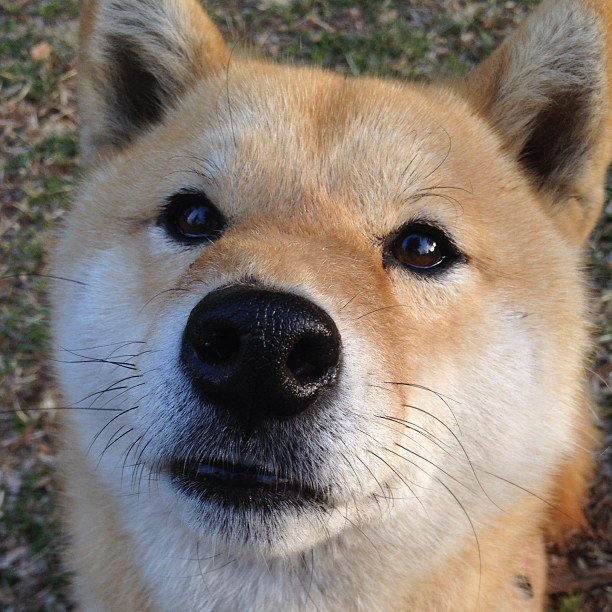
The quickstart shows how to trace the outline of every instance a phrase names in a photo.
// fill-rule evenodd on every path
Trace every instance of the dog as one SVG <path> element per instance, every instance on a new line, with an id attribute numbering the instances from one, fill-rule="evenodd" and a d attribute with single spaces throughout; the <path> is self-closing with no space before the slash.
<path id="1" fill-rule="evenodd" d="M 318 68 L 279 65 L 233 54 L 204 10 L 193 0 L 87 0 L 83 8 L 79 65 L 82 158 L 86 167 L 79 194 L 58 238 L 53 271 L 69 281 L 54 290 L 54 332 L 59 381 L 68 406 L 61 428 L 65 524 L 71 540 L 65 558 L 74 575 L 74 597 L 83 610 L 193 611 L 330 610 L 397 611 L 542 610 L 546 603 L 546 541 L 579 525 L 595 436 L 584 376 L 591 341 L 583 248 L 601 210 L 606 172 L 612 156 L 612 7 L 607 0 L 546 0 L 499 49 L 459 83 L 417 84 L 338 75 Z"/>

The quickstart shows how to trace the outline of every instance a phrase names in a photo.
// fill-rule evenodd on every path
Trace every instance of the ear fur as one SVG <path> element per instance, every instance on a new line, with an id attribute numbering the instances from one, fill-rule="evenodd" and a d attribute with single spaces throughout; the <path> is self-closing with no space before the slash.
<path id="1" fill-rule="evenodd" d="M 520 165 L 534 187 L 550 205 L 550 210 L 568 237 L 576 243 L 583 242 L 590 232 L 601 210 L 606 171 L 612 157 L 612 114 L 610 110 L 612 61 L 612 8 L 608 0 L 545 0 L 538 10 L 487 60 L 474 71 L 467 81 L 467 93 L 479 113 L 491 123 L 499 135 L 506 150 Z"/>
<path id="2" fill-rule="evenodd" d="M 126 146 L 139 133 L 163 119 L 166 112 L 199 80 L 227 65 L 229 53 L 218 30 L 195 0 L 85 0 L 82 14 L 79 65 L 80 87 L 81 138 L 82 154 L 86 164 L 104 154 L 109 154 Z"/>

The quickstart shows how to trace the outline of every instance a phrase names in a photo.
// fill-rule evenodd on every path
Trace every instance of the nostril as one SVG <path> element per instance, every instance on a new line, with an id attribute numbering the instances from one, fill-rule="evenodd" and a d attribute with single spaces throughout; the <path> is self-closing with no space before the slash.
<path id="1" fill-rule="evenodd" d="M 194 345 L 195 350 L 202 363 L 212 366 L 219 366 L 234 362 L 238 358 L 240 351 L 240 338 L 236 330 L 231 325 L 220 323 L 209 322 L 204 329 L 200 329 L 196 337 L 197 339 Z"/>
<path id="2" fill-rule="evenodd" d="M 334 378 L 339 358 L 339 346 L 332 339 L 325 336 L 306 336 L 298 341 L 293 348 L 287 358 L 286 363 L 287 368 L 299 385 L 304 386 L 314 383 L 323 384 L 330 382 Z"/>

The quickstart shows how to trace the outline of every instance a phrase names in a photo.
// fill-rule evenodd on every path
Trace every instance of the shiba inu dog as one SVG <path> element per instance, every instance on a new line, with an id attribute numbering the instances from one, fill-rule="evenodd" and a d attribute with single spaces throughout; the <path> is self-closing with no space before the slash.
<path id="1" fill-rule="evenodd" d="M 213 24 L 195 0 L 90 0 L 84 5 L 80 57 L 82 150 L 87 169 L 79 196 L 61 234 L 55 260 L 57 276 L 73 280 L 54 291 L 58 373 L 68 406 L 62 425 L 66 525 L 72 536 L 67 559 L 75 574 L 75 597 L 84 610 L 234 611 L 303 610 L 423 611 L 436 610 L 542 610 L 546 596 L 545 538 L 578 523 L 593 440 L 584 378 L 589 334 L 582 248 L 601 210 L 606 171 L 612 154 L 612 115 L 610 105 L 612 6 L 607 0 L 547 0 L 508 41 L 461 84 L 428 85 L 345 77 L 317 69 L 276 65 L 231 54 Z"/>

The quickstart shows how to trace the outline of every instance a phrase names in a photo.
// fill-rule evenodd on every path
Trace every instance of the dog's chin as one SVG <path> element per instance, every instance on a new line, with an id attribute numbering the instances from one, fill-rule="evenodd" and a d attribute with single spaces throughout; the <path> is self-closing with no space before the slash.
<path id="1" fill-rule="evenodd" d="M 321 488 L 313 488 L 293 479 L 273 473 L 262 467 L 210 460 L 188 461 L 177 459 L 170 462 L 165 471 L 174 494 L 186 504 L 188 510 L 184 515 L 190 528 L 200 535 L 224 541 L 228 546 L 276 555 L 305 550 L 330 534 L 325 528 L 326 518 L 333 513 L 334 504 L 328 492 Z"/>

